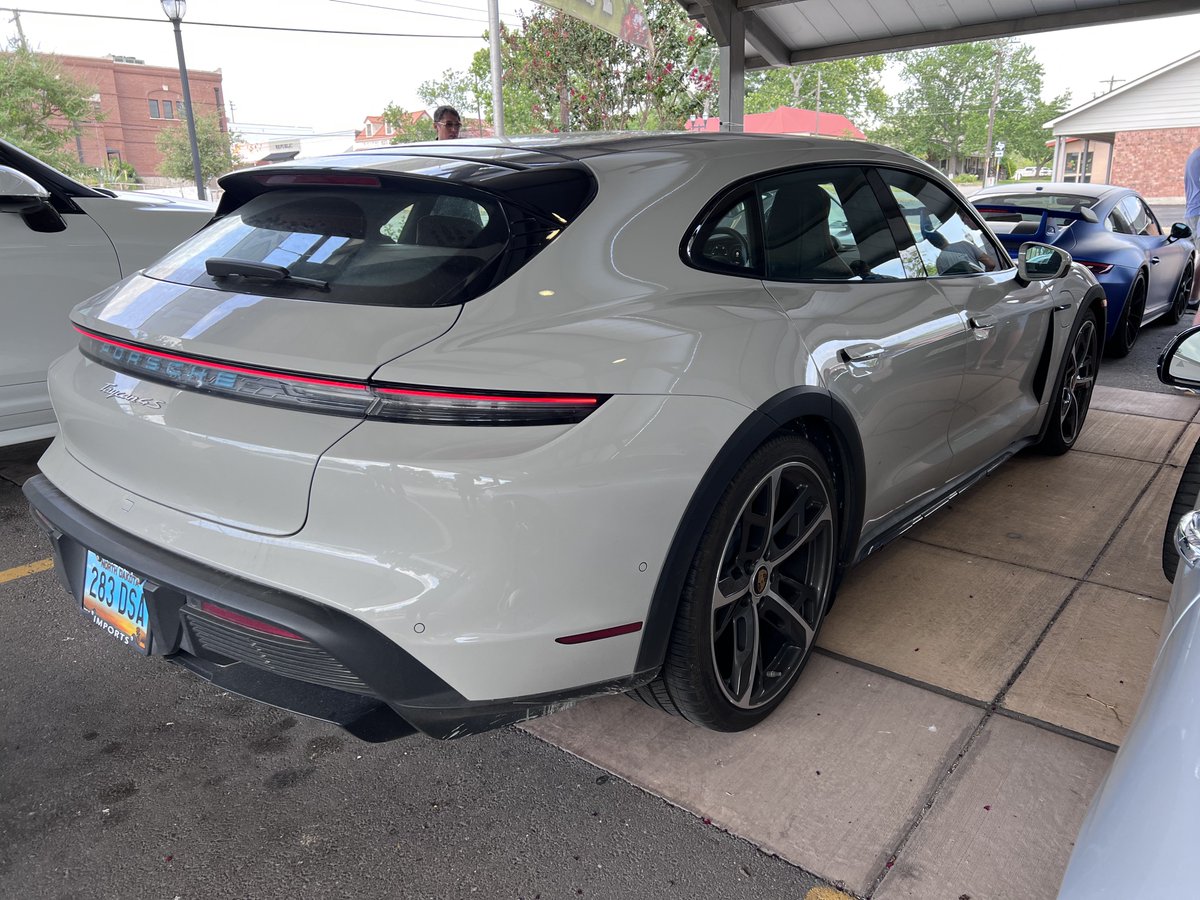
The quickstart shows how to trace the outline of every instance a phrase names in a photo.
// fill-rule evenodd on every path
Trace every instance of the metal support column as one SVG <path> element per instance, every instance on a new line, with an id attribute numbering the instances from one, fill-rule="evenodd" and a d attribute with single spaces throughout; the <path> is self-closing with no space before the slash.
<path id="1" fill-rule="evenodd" d="M 719 46 L 720 81 L 719 86 L 719 113 L 722 131 L 742 132 L 744 124 L 745 65 L 745 15 L 732 4 L 727 9 L 727 26 L 728 43 Z"/>

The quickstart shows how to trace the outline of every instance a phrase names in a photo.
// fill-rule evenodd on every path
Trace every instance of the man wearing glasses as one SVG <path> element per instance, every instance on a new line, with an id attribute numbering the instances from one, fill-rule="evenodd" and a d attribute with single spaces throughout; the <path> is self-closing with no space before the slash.
<path id="1" fill-rule="evenodd" d="M 450 140 L 458 138 L 461 127 L 461 118 L 458 112 L 453 107 L 444 105 L 437 108 L 434 114 L 434 120 L 437 140 Z"/>

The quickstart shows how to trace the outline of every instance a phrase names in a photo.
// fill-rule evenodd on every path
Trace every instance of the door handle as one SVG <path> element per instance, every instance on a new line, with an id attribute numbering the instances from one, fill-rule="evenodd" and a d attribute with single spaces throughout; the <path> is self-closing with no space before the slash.
<path id="1" fill-rule="evenodd" d="M 1156 265 L 1160 262 L 1160 258 L 1158 256 L 1155 256 L 1151 257 L 1151 264 Z"/>
<path id="2" fill-rule="evenodd" d="M 969 322 L 971 329 L 982 330 L 991 328 L 998 324 L 998 320 L 993 316 L 989 315 L 971 316 Z"/>
<path id="3" fill-rule="evenodd" d="M 843 362 L 855 369 L 874 369 L 886 352 L 884 347 L 873 344 L 859 344 L 841 349 L 839 354 Z"/>

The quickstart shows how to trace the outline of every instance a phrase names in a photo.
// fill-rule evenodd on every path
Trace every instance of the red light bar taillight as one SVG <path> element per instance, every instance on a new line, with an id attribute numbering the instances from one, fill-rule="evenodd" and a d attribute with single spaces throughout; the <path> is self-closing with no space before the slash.
<path id="1" fill-rule="evenodd" d="M 1076 259 L 1075 261 L 1087 268 L 1094 274 L 1099 275 L 1106 274 L 1114 268 L 1114 264 L 1108 263 L 1103 263 Z"/>
<path id="2" fill-rule="evenodd" d="M 296 640 L 306 640 L 303 636 L 271 623 L 213 603 L 209 601 L 202 601 L 200 607 L 201 611 L 215 617 L 239 626 L 264 634 Z"/>
<path id="3" fill-rule="evenodd" d="M 581 421 L 608 399 L 608 395 L 577 395 L 478 391 L 331 379 L 310 375 L 253 368 L 182 355 L 108 338 L 76 327 L 81 336 L 80 349 L 85 356 L 113 370 L 182 389 L 215 394 L 238 400 L 328 414 L 420 424 L 499 426 L 574 424 Z"/>

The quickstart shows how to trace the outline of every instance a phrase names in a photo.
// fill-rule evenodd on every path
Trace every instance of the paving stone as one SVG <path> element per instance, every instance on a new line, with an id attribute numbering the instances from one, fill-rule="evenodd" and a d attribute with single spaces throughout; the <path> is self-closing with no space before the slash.
<path id="1" fill-rule="evenodd" d="M 1181 467 L 1185 466 L 1194 446 L 1200 438 L 1200 424 L 1191 423 L 1186 426 L 1167 461 L 1169 465 Z"/>
<path id="2" fill-rule="evenodd" d="M 1168 606 L 1162 601 L 1085 583 L 1072 599 L 1003 701 L 1004 707 L 1118 746 L 1122 742 L 1146 687 Z"/>
<path id="3" fill-rule="evenodd" d="M 1182 394 L 1149 392 L 1101 386 L 1094 389 L 1090 410 L 1099 410 L 1183 421 L 1190 421 L 1200 415 L 1200 404 L 1195 396 Z"/>
<path id="4" fill-rule="evenodd" d="M 858 895 L 864 894 L 918 814 L 940 776 L 949 768 L 983 713 L 976 707 L 816 654 L 788 698 L 760 727 L 737 735 L 707 731 L 621 696 L 593 701 L 522 726 L 534 734 L 687 810 Z"/>
<path id="5" fill-rule="evenodd" d="M 977 555 L 1052 572 L 1074 578 L 1082 578 L 1133 507 L 1138 496 L 1156 474 L 1158 467 L 1151 463 L 1098 454 L 1074 451 L 1059 457 L 1022 456 L 1009 461 L 985 480 L 908 533 L 913 539 Z"/>
<path id="6" fill-rule="evenodd" d="M 1162 570 L 1162 543 L 1174 495 L 1180 476 L 1180 470 L 1164 466 L 1129 516 L 1122 522 L 1115 536 L 1100 557 L 1088 580 L 1133 593 L 1163 600 L 1169 599 L 1171 587 Z"/>
<path id="7" fill-rule="evenodd" d="M 873 900 L 951 900 L 965 896 L 978 900 L 1051 900 L 1055 896 L 1086 807 L 1111 762 L 1112 752 L 1001 716 L 991 718 L 873 895 Z"/>
<path id="8" fill-rule="evenodd" d="M 983 701 L 994 699 L 1032 648 L 1040 633 L 1076 583 L 1064 577 L 903 539 L 849 571 L 819 638 L 820 645 L 839 654 Z"/>
<path id="9" fill-rule="evenodd" d="M 1095 452 L 1158 463 L 1164 462 L 1177 444 L 1187 425 L 1181 421 L 1118 413 L 1101 410 L 1091 410 L 1083 430 L 1073 451 Z"/>

